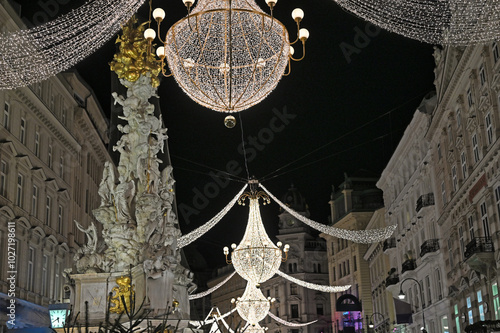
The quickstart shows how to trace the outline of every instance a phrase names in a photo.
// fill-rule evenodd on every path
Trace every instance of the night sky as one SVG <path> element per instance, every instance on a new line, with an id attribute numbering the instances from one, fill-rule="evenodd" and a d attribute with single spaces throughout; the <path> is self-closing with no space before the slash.
<path id="1" fill-rule="evenodd" d="M 293 182 L 307 200 L 313 220 L 324 223 L 328 220 L 331 185 L 337 186 L 344 180 L 344 172 L 350 175 L 363 168 L 379 175 L 387 163 L 424 95 L 433 89 L 433 68 L 432 46 L 381 30 L 343 10 L 331 0 L 279 0 L 275 9 L 275 17 L 287 27 L 290 35 L 295 36 L 295 24 L 290 15 L 293 8 L 300 7 L 306 13 L 301 25 L 310 31 L 306 57 L 303 61 L 292 64 L 292 75 L 283 78 L 274 91 L 262 103 L 235 115 L 238 123 L 234 129 L 227 129 L 222 122 L 226 115 L 201 107 L 186 96 L 171 77 L 163 79 L 159 92 L 163 117 L 168 128 L 169 145 L 175 177 L 181 229 L 185 233 L 204 223 L 221 210 L 244 184 L 238 181 L 226 182 L 214 176 L 220 170 L 232 170 L 236 178 L 247 179 L 247 173 L 240 147 L 243 137 L 246 143 L 249 174 L 263 180 L 263 184 L 280 199 Z M 237 206 L 211 231 L 193 245 L 203 254 L 211 267 L 223 263 L 222 247 L 241 240 L 249 208 Z M 106 46 L 75 67 L 93 88 L 105 112 L 109 113 L 111 100 L 109 63 L 115 50 L 114 36 Z M 186 12 L 181 0 L 170 1 L 155 0 L 152 8 L 161 7 L 167 12 L 163 27 L 168 27 L 181 18 Z M 264 223 L 271 237 L 276 234 L 279 207 L 274 203 L 262 208 Z M 44 10 L 32 1 L 23 0 L 23 16 L 32 21 L 35 14 Z M 84 1 L 76 0 L 58 7 L 57 14 L 61 14 Z M 264 0 L 255 0 L 261 7 L 268 11 Z M 147 18 L 147 3 L 142 8 L 141 14 Z"/>

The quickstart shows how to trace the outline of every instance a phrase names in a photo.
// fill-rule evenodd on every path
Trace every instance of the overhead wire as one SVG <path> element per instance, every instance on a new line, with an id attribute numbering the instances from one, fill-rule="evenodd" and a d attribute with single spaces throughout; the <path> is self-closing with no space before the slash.
<path id="1" fill-rule="evenodd" d="M 260 181 L 264 181 L 276 177 L 270 177 L 274 174 L 294 164 L 315 153 L 329 146 L 360 130 L 392 113 L 393 112 L 403 106 L 427 93 L 429 92 L 427 90 L 425 93 L 421 93 L 409 99 L 403 103 L 380 115 L 373 119 L 361 125 L 328 142 L 300 157 L 284 165 L 269 173 L 260 179 Z"/>

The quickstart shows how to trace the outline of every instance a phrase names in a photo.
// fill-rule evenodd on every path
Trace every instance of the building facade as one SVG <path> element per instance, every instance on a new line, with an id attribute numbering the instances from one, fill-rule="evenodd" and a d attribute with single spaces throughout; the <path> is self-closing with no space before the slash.
<path id="1" fill-rule="evenodd" d="M 325 234 L 320 235 L 326 240 L 328 252 L 328 265 L 330 280 L 330 285 L 351 285 L 350 289 L 342 293 L 336 293 L 331 296 L 332 320 L 334 332 L 364 332 L 373 313 L 372 288 L 370 278 L 370 268 L 368 262 L 362 259 L 369 246 L 365 244 L 357 244 L 347 240 L 338 238 Z M 375 211 L 383 206 L 382 192 L 374 186 L 378 179 L 364 171 L 359 171 L 357 175 L 349 176 L 345 175 L 345 180 L 338 189 L 332 191 L 330 203 L 331 213 L 331 225 L 342 229 L 357 230 L 365 230 Z M 351 311 L 345 311 L 341 309 L 342 301 L 346 295 L 353 297 L 361 304 Z"/>
<path id="2" fill-rule="evenodd" d="M 0 239 L 0 302 L 9 302 L 12 294 L 17 303 L 15 326 L 10 323 L 7 327 L 49 326 L 47 304 L 64 301 L 63 286 L 65 279 L 65 270 L 73 266 L 73 257 L 76 250 L 86 242 L 84 234 L 75 226 L 74 219 L 86 228 L 94 219 L 91 212 L 99 203 L 97 190 L 104 162 L 110 160 L 107 150 L 107 132 L 108 124 L 92 91 L 81 79 L 77 73 L 67 72 L 28 87 L 0 91 L 0 103 L 2 110 L 0 125 Z M 5 1 L 0 7 L 0 27 L 2 31 L 14 31 L 24 26 L 13 10 Z M 8 319 L 5 312 L 6 307 L 2 306 L 0 324 L 5 326 Z"/>
<path id="3" fill-rule="evenodd" d="M 450 303 L 446 298 L 446 273 L 443 263 L 445 259 L 443 251 L 444 243 L 439 229 L 436 224 L 439 216 L 434 204 L 435 192 L 435 181 L 433 177 L 429 144 L 425 137 L 437 100 L 435 94 L 431 93 L 422 101 L 377 184 L 383 191 L 386 210 L 385 218 L 387 225 L 398 225 L 392 237 L 384 242 L 383 249 L 387 255 L 390 263 L 390 268 L 385 277 L 387 289 L 396 299 L 402 291 L 405 297 L 404 301 L 411 305 L 412 323 L 407 326 L 398 327 L 413 333 L 418 333 L 423 327 L 429 332 L 442 332 L 446 331 Z"/>
<path id="4" fill-rule="evenodd" d="M 286 327 L 277 323 L 268 315 L 259 325 L 267 327 L 269 332 L 306 333 L 325 333 L 330 332 L 331 323 L 330 294 L 308 289 L 291 282 L 277 275 L 261 284 L 261 289 L 265 297 L 277 298 L 271 306 L 271 312 L 282 319 L 291 322 L 297 323 L 316 322 L 304 327 Z M 279 233 L 276 237 L 284 244 L 290 244 L 287 261 L 281 265 L 281 271 L 300 280 L 322 285 L 328 285 L 328 277 L 326 251 L 326 245 L 324 240 L 314 236 L 311 229 L 285 211 L 279 214 Z M 221 314 L 231 310 L 231 299 L 239 297 L 243 294 L 247 282 L 236 274 L 224 286 L 211 294 L 212 305 L 219 307 Z M 283 197 L 283 202 L 296 211 L 305 216 L 309 216 L 308 208 L 305 200 L 296 188 L 292 186 Z M 217 271 L 219 275 L 208 283 L 209 288 L 220 282 L 232 272 L 232 267 L 225 267 Z M 235 326 L 239 319 L 234 319 Z"/>
<path id="5" fill-rule="evenodd" d="M 450 305 L 446 318 L 442 317 L 442 328 L 447 324 L 451 332 L 463 332 L 468 325 L 470 330 L 481 326 L 480 322 L 500 320 L 500 305 L 498 289 L 499 277 L 497 271 L 500 266 L 500 232 L 500 143 L 498 139 L 500 134 L 500 46 L 498 42 L 460 48 L 447 47 L 435 50 L 437 102 L 425 138 L 429 145 L 429 161 L 431 166 L 435 197 L 435 209 L 439 217 L 436 222 L 440 229 L 444 251 L 443 271 L 448 288 L 446 297 Z"/>
<path id="6" fill-rule="evenodd" d="M 375 333 L 380 333 L 391 332 L 392 326 L 396 319 L 395 312 L 395 305 L 393 299 L 393 295 L 386 288 L 387 276 L 391 270 L 390 261 L 388 256 L 384 252 L 388 245 L 387 241 L 383 243 L 380 242 L 371 244 L 362 258 L 368 263 L 370 274 L 371 291 L 373 308 L 373 312 L 368 321 L 368 325 L 372 324 Z M 387 227 L 385 217 L 385 208 L 381 208 L 374 212 L 374 213 L 367 226 L 367 229 L 378 229 Z"/>

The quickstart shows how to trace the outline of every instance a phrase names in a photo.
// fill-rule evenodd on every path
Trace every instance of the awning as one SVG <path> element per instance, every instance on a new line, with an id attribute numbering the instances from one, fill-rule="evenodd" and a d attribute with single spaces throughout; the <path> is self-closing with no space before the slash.
<path id="1" fill-rule="evenodd" d="M 413 323 L 412 318 L 412 314 L 411 305 L 408 303 L 396 298 L 393 298 L 394 302 L 394 306 L 396 314 L 396 323 L 399 324 L 409 324 Z"/>
<path id="2" fill-rule="evenodd" d="M 8 321 L 10 320 L 7 306 L 10 304 L 10 297 L 4 293 L 0 293 L 0 320 L 3 322 L 7 322 L 7 327 L 10 329 L 18 329 L 44 327 L 46 328 L 50 327 L 50 322 L 48 308 L 21 299 L 15 298 L 15 326 L 11 326 Z M 13 330 L 13 332 L 21 332 L 17 330 Z"/>

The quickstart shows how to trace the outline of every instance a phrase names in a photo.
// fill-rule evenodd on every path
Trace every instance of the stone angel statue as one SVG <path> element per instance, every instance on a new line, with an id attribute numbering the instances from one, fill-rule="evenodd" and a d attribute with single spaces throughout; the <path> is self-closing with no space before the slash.
<path id="1" fill-rule="evenodd" d="M 86 229 L 77 221 L 75 219 L 74 222 L 79 230 L 83 232 L 87 237 L 87 244 L 82 247 L 83 251 L 85 254 L 89 254 L 96 253 L 97 249 L 98 236 L 97 235 L 97 230 L 94 223 L 92 221 L 90 227 Z"/>

